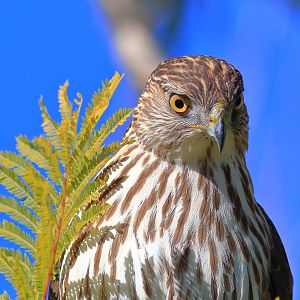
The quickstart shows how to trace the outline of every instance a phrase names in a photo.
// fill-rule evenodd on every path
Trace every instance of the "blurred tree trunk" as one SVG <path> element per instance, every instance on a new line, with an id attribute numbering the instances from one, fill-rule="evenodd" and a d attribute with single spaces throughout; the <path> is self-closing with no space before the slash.
<path id="1" fill-rule="evenodd" d="M 151 31 L 151 27 L 150 20 L 147 20 L 147 16 L 145 12 L 145 8 L 142 1 L 137 0 L 98 0 L 100 7 L 98 8 L 103 8 L 109 17 L 110 18 L 114 33 L 113 40 L 114 38 L 115 47 L 125 64 L 134 80 L 137 88 L 141 90 L 144 86 L 147 79 L 150 74 L 162 59 L 162 53 Z"/>

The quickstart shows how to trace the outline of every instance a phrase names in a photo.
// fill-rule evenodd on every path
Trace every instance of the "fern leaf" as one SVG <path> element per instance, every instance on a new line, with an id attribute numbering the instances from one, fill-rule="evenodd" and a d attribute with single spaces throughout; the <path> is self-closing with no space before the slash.
<path id="1" fill-rule="evenodd" d="M 45 133 L 47 138 L 51 141 L 52 144 L 55 149 L 61 149 L 62 146 L 59 138 L 58 129 L 59 125 L 52 119 L 44 103 L 44 101 L 42 97 L 40 100 L 40 107 L 42 114 L 43 124 L 42 122 L 42 127 Z"/>
<path id="2" fill-rule="evenodd" d="M 7 293 L 6 290 L 3 292 L 4 293 L 0 295 L 0 300 L 10 300 L 11 299 Z"/>
<path id="3" fill-rule="evenodd" d="M 98 155 L 92 159 L 88 160 L 85 156 L 82 160 L 84 161 L 80 170 L 79 169 L 77 174 L 72 174 L 74 175 L 70 178 L 71 180 L 68 187 L 68 192 L 73 199 L 72 195 L 72 194 L 74 190 L 79 188 L 83 191 L 91 182 L 94 177 L 102 166 L 108 161 L 110 157 Z M 74 199 L 69 201 L 71 201 L 71 202 L 76 199 Z M 95 170 L 98 168 L 98 171 Z"/>
<path id="4" fill-rule="evenodd" d="M 102 92 L 99 88 L 98 92 L 95 92 L 92 98 L 92 104 L 87 107 L 85 114 L 85 118 L 83 120 L 81 128 L 77 142 L 77 149 L 84 149 L 85 145 L 89 139 L 89 138 L 98 122 L 100 118 L 108 106 L 109 102 L 111 98 L 122 78 L 118 72 L 117 71 L 113 77 L 105 86 L 104 82 L 102 86 Z"/>
<path id="5" fill-rule="evenodd" d="M 28 227 L 34 233 L 36 233 L 38 222 L 38 220 L 34 214 L 16 200 L 12 198 L 0 197 L 0 211 L 8 214 L 15 220 Z"/>
<path id="6" fill-rule="evenodd" d="M 20 299 L 24 299 L 24 300 L 37 298 L 35 296 L 35 295 L 34 291 L 32 287 L 32 275 L 33 271 L 30 262 L 25 254 L 23 257 L 19 249 L 16 253 L 15 257 L 15 261 L 19 261 L 19 264 L 15 264 L 13 268 L 13 277 L 16 279 L 13 284 L 17 291 L 19 300 Z"/>
<path id="7" fill-rule="evenodd" d="M 72 153 L 72 162 L 71 166 L 72 174 L 76 173 L 82 169 L 85 164 L 85 160 L 81 158 L 85 156 L 87 149 L 91 147 L 86 145 L 90 145 L 91 137 L 93 131 L 99 120 L 99 119 L 107 107 L 110 99 L 123 76 L 120 76 L 117 72 L 112 79 L 104 84 L 102 90 L 98 90 L 98 93 L 95 92 L 92 99 L 92 104 L 88 106 L 85 113 L 85 117 L 82 122 L 81 129 L 76 140 L 76 146 Z"/>
<path id="8" fill-rule="evenodd" d="M 122 77 L 117 72 L 112 79 L 103 83 L 102 88 L 95 92 L 92 98 L 92 104 L 87 107 L 79 132 L 77 132 L 78 121 L 82 104 L 82 96 L 78 94 L 79 101 L 75 100 L 76 108 L 69 100 L 67 94 L 68 82 L 61 86 L 58 93 L 59 110 L 61 115 L 61 122 L 56 122 L 50 117 L 42 98 L 40 104 L 43 121 L 42 126 L 45 134 L 32 140 L 20 135 L 17 139 L 17 148 L 20 155 L 9 152 L 0 152 L 0 182 L 15 198 L 0 197 L 0 210 L 10 216 L 16 221 L 24 225 L 36 235 L 36 240 L 12 222 L 4 221 L 0 224 L 0 235 L 18 245 L 32 255 L 34 262 L 33 267 L 27 256 L 18 251 L 0 249 L 0 272 L 4 273 L 17 290 L 19 299 L 45 299 L 53 267 L 65 249 L 85 225 L 91 223 L 109 207 L 104 202 L 107 195 L 106 191 L 112 191 L 105 185 L 107 177 L 99 178 L 93 182 L 94 177 L 120 147 L 120 143 L 113 143 L 107 146 L 102 145 L 106 137 L 129 118 L 131 110 L 123 109 L 116 112 L 99 130 L 95 131 L 96 126 L 100 118 L 106 109 L 113 94 Z"/>
<path id="9" fill-rule="evenodd" d="M 92 158 L 100 147 L 100 146 L 105 140 L 109 134 L 114 132 L 118 126 L 122 125 L 132 113 L 132 109 L 127 109 L 125 108 L 118 111 L 110 118 L 106 121 L 106 124 L 101 126 L 100 130 L 96 131 L 92 140 L 90 144 L 90 148 L 87 150 L 86 155 L 88 158 Z"/>
<path id="10" fill-rule="evenodd" d="M 22 267 L 24 271 L 27 275 L 28 279 L 32 276 L 33 268 L 32 264 L 29 259 L 29 258 L 26 253 L 22 254 L 20 250 L 15 250 L 17 251 L 11 250 L 10 249 L 9 254 L 7 252 L 7 256 L 11 255 L 11 262 L 14 264 L 18 261 Z M 9 249 L 2 249 L 7 251 Z"/>
<path id="11" fill-rule="evenodd" d="M 49 166 L 47 161 L 44 155 L 44 152 L 38 146 L 33 143 L 25 136 L 21 136 L 17 137 L 17 148 L 20 154 L 39 166 L 40 168 L 48 170 Z"/>
<path id="12" fill-rule="evenodd" d="M 53 151 L 52 146 L 50 141 L 43 136 L 34 139 L 34 143 L 40 147 L 44 153 L 44 155 L 48 163 L 48 167 L 47 172 L 48 175 L 55 184 L 61 185 L 62 183 L 63 178 L 60 166 L 59 159 L 58 155 L 57 155 L 56 151 Z"/>
<path id="13" fill-rule="evenodd" d="M 14 223 L 3 220 L 1 224 L 0 225 L 0 235 L 6 239 L 15 243 L 21 247 L 28 250 L 31 253 L 35 252 L 34 251 L 34 241 L 32 237 L 17 226 Z"/>
<path id="14" fill-rule="evenodd" d="M 68 81 L 64 85 L 60 87 L 59 94 L 59 101 L 60 111 L 62 116 L 62 120 L 60 125 L 58 128 L 59 137 L 62 145 L 61 149 L 58 149 L 60 157 L 64 164 L 66 164 L 70 157 L 74 147 L 74 142 L 79 112 L 79 110 L 74 112 L 73 113 L 72 104 L 68 99 L 67 94 Z M 79 107 L 80 110 L 80 104 Z"/>
<path id="15" fill-rule="evenodd" d="M 90 209 L 86 211 L 82 211 L 80 217 L 76 216 L 73 219 L 61 234 L 58 244 L 56 256 L 56 261 L 60 258 L 62 254 L 68 246 L 77 236 L 80 231 L 85 225 L 89 223 L 93 223 L 99 215 L 103 213 L 109 208 L 108 204 L 103 203 L 99 205 L 91 207 Z"/>
<path id="16" fill-rule="evenodd" d="M 17 154 L 9 152 L 0 152 L 0 164 L 8 169 L 12 169 L 10 175 L 17 180 L 16 184 L 21 184 L 27 192 L 31 194 L 31 196 L 24 199 L 21 195 L 19 198 L 23 198 L 23 204 L 27 207 L 34 210 L 36 205 L 32 200 L 33 195 L 30 189 L 32 183 L 34 183 L 36 179 L 39 183 L 42 180 L 46 180 L 41 174 L 29 161 L 25 159 L 21 156 Z M 51 195 L 55 196 L 56 192 L 52 187 Z M 55 172 L 50 167 L 49 173 Z M 18 175 L 16 179 L 13 173 Z M 43 151 L 46 152 L 46 149 L 42 148 Z M 60 170 L 57 171 L 60 172 Z M 59 165 L 58 168 L 59 170 Z"/>
<path id="17" fill-rule="evenodd" d="M 105 147 L 100 147 L 98 151 L 96 152 L 98 157 L 102 157 L 103 158 L 109 156 L 111 156 L 119 150 L 120 150 L 121 146 L 122 148 L 124 144 L 120 144 L 119 142 L 114 142 Z"/>
<path id="18" fill-rule="evenodd" d="M 25 183 L 18 177 L 14 171 L 6 168 L 2 166 L 0 166 L 0 183 L 12 194 L 21 199 L 26 198 L 33 200 L 32 199 L 32 195 Z"/>
<path id="19" fill-rule="evenodd" d="M 33 194 L 33 200 L 40 206 L 39 211 L 44 210 L 41 208 L 49 203 L 54 204 L 50 202 L 49 202 L 51 193 L 54 193 L 53 188 L 50 183 L 50 182 L 45 180 L 42 178 L 36 178 L 32 176 L 30 171 L 29 170 L 24 176 L 29 183 Z M 39 213 L 37 210 L 37 214 L 39 215 Z M 32 182 L 29 181 L 32 179 Z"/>
<path id="20" fill-rule="evenodd" d="M 33 167 L 29 161 L 24 159 L 23 157 L 15 153 L 7 151 L 0 151 L 0 164 L 8 169 L 14 169 L 14 171 L 17 175 L 22 176 L 26 170 L 28 168 L 29 168 Z"/>
<path id="21" fill-rule="evenodd" d="M 62 86 L 60 87 L 58 95 L 59 104 L 59 108 L 62 118 L 62 120 L 60 124 L 55 123 L 50 116 L 46 108 L 42 99 L 41 99 L 40 103 L 40 107 L 42 111 L 42 116 L 44 121 L 42 125 L 47 136 L 51 141 L 62 163 L 65 165 L 69 159 L 72 148 L 74 136 L 70 135 L 70 127 L 72 116 L 72 104 L 68 101 L 67 93 L 68 81 Z"/>
<path id="22" fill-rule="evenodd" d="M 45 187 L 47 192 L 48 191 L 49 200 L 54 200 L 49 203 L 52 205 L 56 205 L 59 201 L 58 193 L 48 180 L 47 181 L 44 177 L 40 176 L 36 173 L 36 169 L 32 168 L 26 170 L 26 172 L 22 177 L 24 181 L 29 187 L 31 191 L 32 195 L 32 199 L 27 199 L 24 201 L 24 205 L 25 205 L 29 208 L 33 209 L 36 213 L 37 206 L 43 204 L 39 202 L 40 195 L 38 194 L 44 194 L 43 188 L 44 189 Z"/>
<path id="23" fill-rule="evenodd" d="M 73 143 L 76 137 L 77 131 L 77 129 L 79 118 L 80 113 L 82 105 L 82 97 L 78 92 L 78 96 L 80 100 L 81 101 L 76 100 L 76 99 L 74 100 L 77 105 L 77 110 L 73 112 L 72 111 L 72 116 L 68 133 L 69 133 L 70 136 L 69 141 L 70 139 Z M 73 144 L 69 145 L 73 148 L 74 145 Z"/>
<path id="24" fill-rule="evenodd" d="M 56 151 L 53 151 L 53 148 L 51 143 L 48 139 L 43 136 L 39 136 L 41 137 L 38 137 L 33 140 L 35 145 L 40 148 L 48 165 L 46 169 L 47 173 L 47 174 L 50 178 L 55 184 L 60 185 L 62 184 L 63 178 L 60 166 L 59 159 L 58 155 L 57 155 Z"/>
<path id="25" fill-rule="evenodd" d="M 72 195 L 73 191 L 80 186 L 82 182 L 86 182 L 82 185 L 82 191 L 76 198 L 72 196 L 71 197 L 67 204 L 66 211 L 66 222 L 69 222 L 74 215 L 83 204 L 87 204 L 95 200 L 100 194 L 100 190 L 102 189 L 102 185 L 106 182 L 101 183 L 99 180 L 91 182 L 104 164 L 112 157 L 112 155 L 122 147 L 119 142 L 116 142 L 111 144 L 106 147 L 102 147 L 97 156 L 92 159 L 88 159 L 84 156 L 81 160 L 85 162 L 82 166 L 82 168 L 76 172 L 73 172 L 72 180 L 68 192 Z M 92 171 L 98 168 L 98 171 L 95 173 Z M 99 168 L 99 162 L 102 165 Z M 86 178 L 90 178 L 89 182 Z"/>
<path id="26" fill-rule="evenodd" d="M 69 198 L 69 202 L 71 203 L 80 197 L 81 194 L 90 183 L 92 178 L 96 177 L 95 176 L 105 163 L 107 163 L 111 157 L 106 157 L 93 166 L 93 168 L 86 173 L 86 177 L 81 180 L 73 191 L 70 195 Z"/>
<path id="27" fill-rule="evenodd" d="M 60 139 L 61 144 L 61 148 L 59 148 L 58 147 L 57 152 L 64 166 L 65 165 L 66 165 L 68 160 L 71 155 L 72 147 L 71 148 L 72 142 L 72 138 L 69 133 L 69 129 L 70 123 L 67 122 L 67 120 L 64 120 L 60 125 L 58 128 L 59 139 Z"/>
<path id="28" fill-rule="evenodd" d="M 51 142 L 42 136 L 35 138 L 32 143 L 27 137 L 23 136 L 19 136 L 17 139 L 17 149 L 19 150 L 20 154 L 26 157 L 41 168 L 46 170 L 47 174 L 54 183 L 59 184 L 62 182 L 62 176 L 60 168 L 59 159 L 55 151 L 52 150 Z M 40 173 L 35 171 L 34 173 Z M 33 170 L 32 168 L 29 169 Z"/>
<path id="29" fill-rule="evenodd" d="M 48 204 L 49 197 L 48 195 L 50 187 L 50 184 L 44 183 L 40 189 L 37 185 L 34 191 L 35 195 L 35 201 L 40 204 L 37 209 L 37 213 L 40 219 L 35 246 L 35 266 L 33 278 L 33 285 L 34 285 L 36 294 L 40 296 L 43 294 L 43 290 L 49 266 L 50 259 L 50 255 L 53 244 L 53 233 L 54 227 L 55 213 Z"/>
<path id="30" fill-rule="evenodd" d="M 62 121 L 58 130 L 62 142 L 68 150 L 73 150 L 74 146 L 74 140 L 76 135 L 79 115 L 80 113 L 82 102 L 82 96 L 78 93 L 80 101 L 75 100 L 75 104 L 77 104 L 77 110 L 73 111 L 72 107 L 72 103 L 68 101 L 67 93 L 67 89 L 68 85 L 66 86 L 67 81 L 64 86 L 60 88 L 59 95 L 60 109 L 62 116 Z M 67 157 L 69 159 L 69 153 Z"/>
<path id="31" fill-rule="evenodd" d="M 34 298 L 34 292 L 32 288 L 31 281 L 31 276 L 33 269 L 28 258 L 25 253 L 23 256 L 19 250 L 17 251 L 5 249 L 0 249 L 0 271 L 4 273 L 7 278 L 14 286 L 16 290 L 18 295 L 18 299 L 30 299 Z"/>
<path id="32" fill-rule="evenodd" d="M 62 233 L 57 246 L 56 261 L 58 261 L 61 256 L 71 243 L 73 239 L 77 236 L 78 232 L 76 229 L 76 226 L 75 226 L 80 220 L 78 216 L 75 216 L 72 221 L 73 225 L 71 226 L 64 226 L 64 228 L 62 231 Z"/>
<path id="33" fill-rule="evenodd" d="M 100 191 L 99 183 L 96 181 L 94 181 L 89 184 L 75 201 L 68 201 L 66 208 L 66 212 L 64 220 L 64 226 L 68 227 L 67 226 L 70 222 L 71 220 L 79 210 L 80 208 L 89 203 L 92 201 L 94 201 L 98 198 L 100 194 L 99 189 Z"/>
<path id="34" fill-rule="evenodd" d="M 9 250 L 1 248 L 0 249 L 0 273 L 2 273 L 7 279 L 11 278 L 12 274 L 12 270 L 11 263 L 12 261 L 11 256 L 11 252 L 15 251 L 13 250 Z"/>
<path id="35" fill-rule="evenodd" d="M 67 89 L 69 85 L 69 82 L 67 81 L 63 84 L 65 85 L 60 86 L 58 93 L 59 109 L 62 119 L 63 120 L 67 119 L 68 121 L 69 122 L 71 118 L 72 107 L 68 99 L 67 93 Z"/>
<path id="36" fill-rule="evenodd" d="M 81 231 L 80 230 L 85 224 L 90 223 L 94 223 L 95 219 L 101 214 L 105 212 L 110 206 L 108 204 L 104 203 L 102 204 L 100 204 L 93 206 L 86 211 L 83 211 L 80 218 L 80 222 L 77 223 L 75 227 L 77 232 Z"/>

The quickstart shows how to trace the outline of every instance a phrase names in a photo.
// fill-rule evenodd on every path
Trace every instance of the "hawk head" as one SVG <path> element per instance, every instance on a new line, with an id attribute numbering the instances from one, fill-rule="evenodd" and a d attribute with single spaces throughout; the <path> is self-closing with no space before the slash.
<path id="1" fill-rule="evenodd" d="M 139 141 L 149 148 L 170 153 L 189 153 L 198 156 L 210 149 L 215 157 L 237 153 L 243 155 L 248 146 L 248 116 L 243 95 L 243 82 L 241 74 L 231 65 L 223 60 L 207 56 L 183 56 L 163 61 L 152 73 L 140 98 L 133 115 L 132 127 Z"/>

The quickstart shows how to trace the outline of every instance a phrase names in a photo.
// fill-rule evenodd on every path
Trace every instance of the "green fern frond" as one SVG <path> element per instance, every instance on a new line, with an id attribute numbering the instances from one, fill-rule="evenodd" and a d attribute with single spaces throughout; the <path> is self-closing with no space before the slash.
<path id="1" fill-rule="evenodd" d="M 79 99 L 81 100 L 74 99 L 74 101 L 77 106 L 77 111 L 76 109 L 73 113 L 72 111 L 72 116 L 68 132 L 70 136 L 69 140 L 70 139 L 74 144 L 74 140 L 76 139 L 77 129 L 79 118 L 80 113 L 82 105 L 82 101 L 83 101 L 82 97 L 78 92 Z M 74 145 L 72 144 L 70 146 L 74 151 Z"/>
<path id="2" fill-rule="evenodd" d="M 21 156 L 15 153 L 8 151 L 0 151 L 0 165 L 2 165 L 8 169 L 14 169 L 14 171 L 17 175 L 21 176 L 25 173 L 27 168 L 29 168 L 33 167 L 29 161 L 25 159 Z"/>
<path id="3" fill-rule="evenodd" d="M 72 103 L 68 101 L 68 98 L 66 92 L 66 88 L 63 89 L 61 89 L 59 94 L 61 99 L 60 103 L 64 103 L 66 113 L 61 115 L 63 116 L 62 121 L 59 128 L 59 132 L 60 134 L 61 140 L 64 144 L 66 149 L 69 149 L 70 152 L 72 152 L 74 147 L 75 142 L 74 140 L 76 137 L 79 116 L 82 104 L 82 96 L 78 93 L 80 100 L 79 100 L 74 99 L 74 101 L 77 106 L 77 110 L 73 110 L 73 105 Z M 69 154 L 71 153 L 68 153 L 68 158 L 70 157 Z M 67 113 L 67 117 L 65 116 Z"/>
<path id="4" fill-rule="evenodd" d="M 40 204 L 37 211 L 40 221 L 35 246 L 35 267 L 33 277 L 33 283 L 35 290 L 36 294 L 41 298 L 41 297 L 47 276 L 48 269 L 50 264 L 50 256 L 53 245 L 55 224 L 55 211 L 52 211 L 50 206 L 48 205 L 47 196 L 50 187 L 46 185 L 42 190 L 37 193 L 38 198 L 37 200 Z"/>
<path id="5" fill-rule="evenodd" d="M 65 250 L 68 245 L 76 238 L 83 227 L 89 223 L 93 223 L 96 219 L 100 215 L 106 211 L 109 207 L 109 205 L 105 203 L 104 203 L 97 205 L 93 206 L 89 209 L 86 212 L 85 210 L 81 211 L 80 216 L 75 216 L 69 224 L 64 231 L 62 231 L 59 241 L 57 249 L 56 260 L 60 258 L 62 254 Z"/>
<path id="6" fill-rule="evenodd" d="M 95 155 L 92 159 L 90 157 L 90 159 L 85 156 L 81 157 L 81 162 L 80 164 L 78 163 L 76 171 L 74 170 L 73 170 L 70 183 L 68 192 L 71 193 L 82 181 L 86 179 L 87 176 L 92 180 L 96 174 L 92 173 L 89 173 L 96 167 L 94 166 L 99 166 L 100 162 L 105 159 L 105 164 L 108 159 L 112 157 L 114 153 L 118 151 L 123 145 L 122 143 L 122 146 L 119 142 L 110 143 L 107 147 L 103 146 L 98 149 L 96 154 Z M 95 174 L 94 175 L 90 178 L 91 174 Z M 98 170 L 97 174 L 100 171 Z"/>
<path id="7" fill-rule="evenodd" d="M 0 248 L 0 272 L 9 280 L 12 276 L 12 269 L 11 264 L 12 266 L 13 259 L 11 259 L 11 256 L 14 251 L 15 250 L 10 250 L 2 248 Z"/>
<path id="8" fill-rule="evenodd" d="M 41 198 L 41 193 L 43 196 L 47 190 L 48 195 L 47 199 L 50 200 L 49 204 L 52 205 L 56 205 L 58 204 L 60 200 L 57 192 L 50 182 L 43 177 L 38 175 L 36 172 L 36 169 L 27 169 L 27 171 L 22 177 L 24 181 L 29 186 L 33 196 L 31 200 L 27 199 L 22 203 L 32 209 L 36 212 L 37 206 L 39 205 L 43 205 L 39 199 Z M 43 197 L 42 195 L 42 199 L 44 199 Z"/>
<path id="9" fill-rule="evenodd" d="M 45 133 L 46 137 L 50 140 L 52 144 L 55 149 L 60 149 L 62 146 L 59 138 L 58 129 L 59 124 L 52 119 L 44 103 L 44 101 L 42 97 L 40 99 L 40 109 L 42 113 L 42 118 L 43 120 L 42 127 Z"/>
<path id="10" fill-rule="evenodd" d="M 115 142 L 108 145 L 107 147 L 103 146 L 98 149 L 92 159 L 85 156 L 77 156 L 77 152 L 74 151 L 72 158 L 73 161 L 79 162 L 75 164 L 76 166 L 76 170 L 72 169 L 72 174 L 70 177 L 71 183 L 70 181 L 68 192 L 71 194 L 75 188 L 79 186 L 80 183 L 84 181 L 88 184 L 87 177 L 91 181 L 96 174 L 92 171 L 95 167 L 99 167 L 99 163 L 101 166 L 105 163 L 101 163 L 101 161 L 105 160 L 105 162 L 111 157 L 112 157 L 115 152 L 121 148 L 120 142 Z"/>
<path id="11" fill-rule="evenodd" d="M 75 227 L 77 232 L 79 232 L 84 225 L 88 223 L 93 223 L 97 217 L 103 213 L 111 206 L 107 205 L 109 204 L 104 203 L 100 204 L 93 206 L 87 210 L 82 212 L 81 216 L 80 217 L 80 222 L 77 223 Z"/>
<path id="12" fill-rule="evenodd" d="M 69 201 L 66 206 L 66 213 L 64 221 L 64 226 L 67 227 L 67 226 L 75 215 L 79 210 L 80 208 L 89 203 L 92 201 L 94 201 L 98 198 L 100 194 L 99 189 L 99 183 L 96 181 L 94 181 L 89 184 L 75 201 Z"/>
<path id="13" fill-rule="evenodd" d="M 61 161 L 63 165 L 66 165 L 70 157 L 72 150 L 73 149 L 69 146 L 72 145 L 73 140 L 68 131 L 69 131 L 69 129 L 70 123 L 67 123 L 68 120 L 64 120 L 60 125 L 58 128 L 58 133 L 61 145 L 61 147 L 57 149 L 57 152 Z"/>
<path id="14" fill-rule="evenodd" d="M 99 163 L 103 166 L 112 155 L 123 146 L 119 142 L 115 142 L 105 147 L 101 147 L 97 156 L 90 160 L 85 157 L 81 160 L 85 162 L 80 170 L 77 170 L 72 178 L 68 192 L 72 195 L 73 190 L 86 181 L 87 187 L 83 188 L 83 192 L 77 197 L 73 197 L 68 203 L 66 207 L 67 212 L 65 222 L 69 222 L 79 208 L 83 206 L 83 204 L 87 204 L 93 201 L 100 196 L 100 187 L 105 184 L 105 182 L 91 181 L 96 175 L 99 171 Z M 87 184 L 87 178 L 90 178 L 91 183 Z M 98 170 L 96 173 L 92 170 Z M 105 160 L 105 163 L 102 161 Z"/>
<path id="15" fill-rule="evenodd" d="M 61 185 L 63 180 L 59 158 L 56 151 L 54 151 L 51 141 L 43 136 L 39 136 L 33 140 L 35 145 L 37 145 L 41 150 L 48 164 L 48 166 L 46 170 L 48 176 L 49 176 L 53 183 L 57 185 Z"/>
<path id="16" fill-rule="evenodd" d="M 17 154 L 9 152 L 0 152 L 0 164 L 7 169 L 11 171 L 6 175 L 11 177 L 10 180 L 15 180 L 15 187 L 21 184 L 26 193 L 31 193 L 23 198 L 24 191 L 22 191 L 22 195 L 17 196 L 22 199 L 25 206 L 31 209 L 35 210 L 36 204 L 32 201 L 33 197 L 31 189 L 31 184 L 37 181 L 46 180 L 41 174 L 38 169 L 35 168 L 28 160 Z M 55 195 L 55 191 L 56 190 L 52 189 L 52 195 Z"/>
<path id="17" fill-rule="evenodd" d="M 117 71 L 110 81 L 105 84 L 102 84 L 102 90 L 99 89 L 98 92 L 95 92 L 92 98 L 92 103 L 87 108 L 85 112 L 85 117 L 83 120 L 77 141 L 77 149 L 84 149 L 86 144 L 88 141 L 100 118 L 108 106 L 109 102 L 117 87 L 123 77 Z"/>
<path id="18" fill-rule="evenodd" d="M 12 194 L 21 199 L 28 198 L 28 199 L 32 199 L 32 195 L 30 191 L 24 182 L 19 178 L 14 170 L 12 170 L 8 169 L 3 166 L 0 166 L 0 183 Z"/>
<path id="19" fill-rule="evenodd" d="M 37 228 L 38 224 L 38 220 L 34 214 L 16 200 L 12 198 L 8 198 L 1 196 L 0 199 L 0 211 L 6 213 L 15 220 L 26 226 L 34 233 L 36 233 Z"/>
<path id="20" fill-rule="evenodd" d="M 0 295 L 0 300 L 10 300 L 11 299 L 5 290 L 3 293 L 3 294 Z"/>
<path id="21" fill-rule="evenodd" d="M 95 131 L 93 138 L 92 138 L 89 146 L 90 146 L 86 153 L 87 158 L 92 158 L 103 143 L 110 133 L 114 132 L 118 126 L 122 125 L 128 119 L 132 112 L 132 109 L 128 109 L 124 108 L 125 109 L 121 109 L 115 113 L 112 117 L 107 120 L 105 124 L 101 126 L 100 130 Z"/>
<path id="22" fill-rule="evenodd" d="M 58 95 L 59 103 L 59 109 L 61 114 L 62 120 L 58 128 L 58 132 L 62 147 L 59 149 L 57 149 L 60 157 L 63 163 L 66 164 L 70 157 L 70 155 L 72 151 L 72 146 L 74 143 L 74 137 L 71 133 L 70 130 L 72 115 L 72 104 L 69 102 L 67 94 L 68 80 L 64 85 L 60 87 Z"/>
<path id="23" fill-rule="evenodd" d="M 41 168 L 46 170 L 48 175 L 51 179 L 55 183 L 59 184 L 62 177 L 60 169 L 59 160 L 57 156 L 55 150 L 54 152 L 50 141 L 43 136 L 33 139 L 32 143 L 27 137 L 23 136 L 19 136 L 17 139 L 17 148 L 21 155 L 22 155 L 35 164 Z"/>
<path id="24" fill-rule="evenodd" d="M 58 139 L 55 140 L 55 148 L 60 159 L 63 164 L 66 164 L 70 156 L 72 149 L 72 145 L 74 144 L 74 140 L 75 136 L 72 136 L 72 130 L 70 130 L 72 118 L 72 103 L 68 99 L 67 92 L 68 82 L 66 81 L 64 85 L 60 87 L 58 94 L 59 108 L 60 113 L 62 118 L 61 123 L 56 126 L 54 131 L 57 135 Z M 50 134 L 54 130 L 53 126 L 53 122 L 51 122 L 51 129 Z M 43 115 L 45 115 L 46 111 L 44 108 Z M 46 117 L 50 118 L 49 113 Z M 49 126 L 49 119 L 48 124 Z M 53 135 L 52 138 L 53 140 Z"/>
<path id="25" fill-rule="evenodd" d="M 57 250 L 55 258 L 56 261 L 59 261 L 63 253 L 68 247 L 74 239 L 78 234 L 78 233 L 75 226 L 68 226 L 66 229 L 65 227 L 63 231 L 62 229 L 62 233 L 57 245 Z M 78 217 L 74 217 L 74 222 L 77 223 L 79 219 Z"/>
<path id="26" fill-rule="evenodd" d="M 59 109 L 62 119 L 62 121 L 63 123 L 66 118 L 67 122 L 69 122 L 71 118 L 72 110 L 72 106 L 68 99 L 67 93 L 67 89 L 69 85 L 69 83 L 67 80 L 63 85 L 59 87 L 58 95 Z"/>
<path id="27" fill-rule="evenodd" d="M 90 202 L 90 198 L 92 198 L 92 195 L 98 191 L 99 189 L 99 183 L 94 181 L 91 181 L 83 188 L 80 197 L 77 198 L 74 202 L 69 200 L 66 206 L 66 210 L 71 214 L 70 212 L 72 211 L 74 217 L 74 213 L 81 207 L 86 204 Z M 78 177 L 78 181 L 74 181 L 74 190 L 84 179 L 84 174 L 82 177 Z M 70 211 L 67 210 L 70 209 Z"/>
<path id="28" fill-rule="evenodd" d="M 97 152 L 97 156 L 100 157 L 104 158 L 105 157 L 111 156 L 121 148 L 125 144 L 120 144 L 120 142 L 113 142 L 107 146 L 101 147 L 100 148 Z"/>
<path id="29" fill-rule="evenodd" d="M 34 239 L 28 234 L 22 230 L 16 225 L 14 223 L 3 220 L 1 224 L 0 225 L 0 236 L 4 237 L 6 239 L 15 243 L 28 251 L 32 254 L 34 251 Z"/>
<path id="30" fill-rule="evenodd" d="M 102 84 L 102 89 L 94 93 L 91 104 L 87 108 L 79 128 L 78 124 L 82 102 L 82 96 L 77 93 L 78 100 L 74 100 L 75 104 L 69 101 L 67 94 L 68 82 L 61 86 L 58 93 L 59 110 L 61 115 L 61 122 L 55 122 L 48 112 L 43 100 L 39 101 L 42 114 L 44 134 L 32 140 L 20 135 L 17 139 L 17 148 L 20 155 L 9 152 L 0 152 L 0 182 L 14 197 L 0 197 L 0 210 L 6 213 L 16 221 L 25 226 L 35 234 L 35 239 L 12 222 L 4 221 L 0 225 L 0 235 L 25 249 L 35 261 L 31 264 L 26 254 L 22 255 L 20 251 L 0 249 L 0 270 L 12 283 L 16 289 L 20 299 L 45 299 L 54 267 L 61 255 L 83 227 L 94 222 L 108 207 L 103 196 L 108 188 L 105 183 L 109 176 L 93 181 L 99 171 L 123 145 L 118 142 L 103 146 L 106 137 L 120 125 L 124 123 L 131 113 L 131 109 L 122 109 L 116 112 L 99 130 L 95 130 L 100 118 L 106 109 L 113 94 L 122 77 L 117 72 L 111 80 Z"/>
<path id="31" fill-rule="evenodd" d="M 19 250 L 16 251 L 8 249 L 3 249 L 3 247 L 0 251 L 0 272 L 5 274 L 6 278 L 13 284 L 16 290 L 18 295 L 18 299 L 30 299 L 34 298 L 34 292 L 32 288 L 31 281 L 31 275 L 33 271 L 33 268 L 26 254 L 22 255 Z"/>
<path id="32" fill-rule="evenodd" d="M 50 193 L 52 190 L 54 194 L 53 188 L 49 182 L 40 178 L 39 180 L 35 178 L 35 180 L 36 181 L 32 182 L 31 187 L 34 197 L 34 201 L 40 206 L 37 210 L 38 217 L 39 215 L 39 211 L 43 211 L 44 207 L 47 203 L 51 203 L 52 204 L 50 200 Z"/>
<path id="33" fill-rule="evenodd" d="M 69 194 L 70 193 L 88 176 L 92 176 L 88 174 L 90 173 L 90 171 L 97 165 L 100 163 L 103 158 L 102 156 L 98 155 L 98 156 L 93 158 L 93 159 L 88 160 L 85 156 L 82 159 L 81 168 L 77 170 L 77 173 L 73 173 L 73 175 L 74 176 L 70 177 L 70 182 L 68 190 Z M 91 181 L 93 177 L 89 177 L 90 179 Z"/>
<path id="34" fill-rule="evenodd" d="M 18 297 L 20 299 L 31 299 L 35 298 L 35 295 L 34 290 L 32 286 L 31 278 L 33 271 L 33 269 L 26 255 L 26 253 L 23 257 L 19 249 L 16 253 L 14 260 L 19 262 L 19 264 L 14 266 L 13 269 L 13 277 L 15 280 L 13 283 L 17 291 Z"/>
<path id="35" fill-rule="evenodd" d="M 103 166 L 103 165 L 107 163 L 111 157 L 106 157 L 106 158 L 98 162 L 94 165 L 92 169 L 88 170 L 88 172 L 86 172 L 86 177 L 82 179 L 82 181 L 78 183 L 78 185 L 72 192 L 69 197 L 69 198 L 71 202 L 76 200 L 80 195 L 84 189 L 91 181 Z"/>

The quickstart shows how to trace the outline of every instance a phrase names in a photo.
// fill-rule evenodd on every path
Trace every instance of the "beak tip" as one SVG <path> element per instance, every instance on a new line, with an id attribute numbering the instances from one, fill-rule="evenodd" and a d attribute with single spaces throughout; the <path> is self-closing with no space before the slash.
<path id="1" fill-rule="evenodd" d="M 221 154 L 223 150 L 224 146 L 225 139 L 226 133 L 225 126 L 223 118 L 219 120 L 212 129 L 212 133 L 211 135 L 214 139 L 216 143 L 219 150 L 220 155 Z"/>
<path id="2" fill-rule="evenodd" d="M 219 153 L 221 154 L 224 148 L 224 142 L 220 143 L 222 144 L 218 144 Z"/>
<path id="3" fill-rule="evenodd" d="M 217 143 L 217 148 L 218 148 L 220 155 L 222 153 L 224 146 L 224 141 L 218 140 L 216 137 L 215 140 L 216 145 Z"/>

